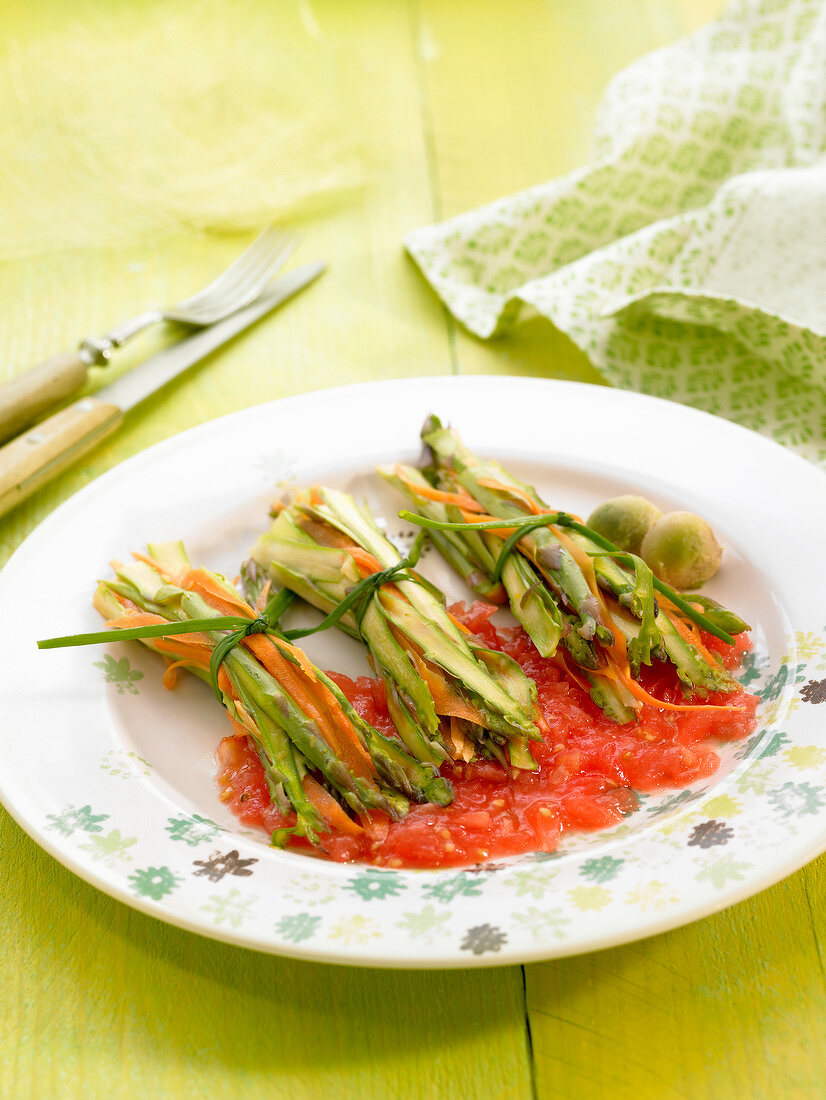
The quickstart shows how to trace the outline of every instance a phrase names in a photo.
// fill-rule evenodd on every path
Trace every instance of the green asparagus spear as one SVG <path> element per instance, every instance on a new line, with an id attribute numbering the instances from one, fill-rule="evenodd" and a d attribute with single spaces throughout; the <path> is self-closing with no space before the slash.
<path id="1" fill-rule="evenodd" d="M 424 764 L 441 761 L 471 734 L 457 719 L 471 717 L 476 746 L 491 751 L 494 744 L 514 745 L 512 756 L 532 765 L 525 743 L 539 737 L 536 704 L 527 679 L 515 661 L 510 663 L 505 676 L 501 665 L 492 671 L 489 660 L 471 644 L 445 608 L 442 595 L 409 570 L 372 592 L 358 616 L 353 609 L 338 624 L 350 632 L 356 631 L 367 646 L 373 668 L 385 680 L 391 716 L 408 751 Z M 400 561 L 400 553 L 349 494 L 317 487 L 310 492 L 297 492 L 288 506 L 280 510 L 271 527 L 252 548 L 251 556 L 276 582 L 289 588 L 325 612 L 340 604 L 361 574 L 356 559 L 392 570 Z"/>
<path id="2" fill-rule="evenodd" d="M 632 675 L 655 659 L 672 661 L 686 692 L 734 691 L 736 684 L 719 662 L 700 651 L 658 606 L 657 593 L 662 593 L 686 616 L 730 643 L 729 626 L 737 633 L 747 625 L 718 605 L 687 601 L 654 576 L 640 558 L 620 552 L 601 536 L 566 514 L 551 512 L 532 487 L 517 480 L 498 463 L 475 456 L 455 433 L 431 416 L 421 434 L 429 451 L 430 463 L 422 472 L 407 466 L 380 467 L 378 471 L 413 503 L 418 519 L 435 539 L 450 539 L 454 558 L 463 555 L 468 563 L 460 574 L 473 577 L 474 591 L 503 582 L 513 613 L 544 656 L 552 656 L 561 641 L 590 683 L 592 699 L 617 722 L 632 719 L 639 704 L 623 683 L 599 674 L 620 639 L 624 640 Z M 496 549 L 493 569 L 477 550 L 483 538 Z M 489 516 L 504 520 L 499 531 Z M 471 523 L 480 512 L 482 522 Z"/>
<path id="3" fill-rule="evenodd" d="M 272 799 L 282 811 L 295 810 L 297 821 L 291 832 L 306 836 L 315 844 L 331 825 L 324 815 L 333 812 L 329 800 L 315 805 L 311 778 L 356 815 L 367 818 L 374 809 L 399 819 L 409 811 L 409 798 L 446 805 L 453 799 L 453 789 L 432 764 L 415 761 L 400 743 L 385 736 L 361 718 L 332 680 L 292 646 L 266 617 L 261 623 L 233 586 L 217 575 L 192 569 L 181 543 L 151 544 L 150 557 L 125 565 L 116 565 L 114 578 L 100 582 L 93 603 L 106 621 L 120 620 L 128 626 L 120 634 L 138 638 L 166 658 L 178 655 L 202 680 L 214 679 L 213 659 L 222 650 L 217 682 L 221 701 L 232 720 L 249 734 L 263 765 Z M 102 633 L 41 642 L 44 647 L 117 639 L 118 628 Z M 246 583 L 260 605 L 267 579 L 250 564 L 245 569 Z M 267 614 L 275 614 L 294 598 L 287 590 L 268 595 Z M 265 647 L 228 643 L 265 630 L 269 637 Z M 158 623 L 128 625 L 136 611 L 149 613 Z M 225 605 L 241 613 L 235 616 L 222 613 Z M 186 633 L 198 635 L 187 644 Z"/>

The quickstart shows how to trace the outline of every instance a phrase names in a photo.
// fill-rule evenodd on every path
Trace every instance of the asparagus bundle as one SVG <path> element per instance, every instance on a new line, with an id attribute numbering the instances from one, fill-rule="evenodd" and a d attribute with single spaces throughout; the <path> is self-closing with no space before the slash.
<path id="1" fill-rule="evenodd" d="M 535 686 L 511 658 L 483 646 L 446 612 L 443 595 L 410 569 L 395 573 L 390 580 L 381 583 L 386 571 L 398 570 L 403 559 L 365 510 L 348 494 L 327 488 L 295 492 L 289 504 L 281 506 L 269 531 L 259 538 L 251 552 L 252 562 L 279 583 L 326 613 L 345 607 L 349 592 L 372 577 L 376 582 L 358 607 L 352 606 L 336 620 L 339 627 L 368 646 L 370 665 L 385 681 L 389 712 L 404 745 L 419 762 L 438 766 L 449 758 L 467 761 L 480 754 L 523 769 L 535 768 L 528 741 L 541 739 Z"/>
<path id="2" fill-rule="evenodd" d="M 115 578 L 99 582 L 93 604 L 114 631 L 68 639 L 53 639 L 49 644 L 78 644 L 121 637 L 137 637 L 171 662 L 164 679 L 169 687 L 180 665 L 206 680 L 211 680 L 237 734 L 250 736 L 264 768 L 273 804 L 284 812 L 296 811 L 296 826 L 276 833 L 273 843 L 284 843 L 291 832 L 319 843 L 320 835 L 334 829 L 353 835 L 363 828 L 345 809 L 365 818 L 375 809 L 397 819 L 407 814 L 410 799 L 449 804 L 453 788 L 432 769 L 413 759 L 396 740 L 383 735 L 360 717 L 336 684 L 275 630 L 273 623 L 288 600 L 276 596 L 262 617 L 218 574 L 192 567 L 181 542 L 149 545 L 149 555 L 136 555 L 136 562 L 115 565 Z"/>
<path id="3" fill-rule="evenodd" d="M 697 623 L 731 644 L 733 635 L 749 628 L 737 616 L 704 597 L 687 600 L 656 579 L 640 557 L 620 553 L 616 547 L 566 513 L 551 511 L 532 487 L 514 478 L 498 462 L 480 459 L 465 446 L 457 434 L 431 416 L 421 433 L 431 461 L 423 470 L 400 464 L 380 468 L 379 472 L 411 501 L 416 515 L 403 514 L 426 527 L 437 549 L 478 595 L 491 602 L 509 602 L 511 610 L 543 656 L 553 659 L 561 642 L 566 665 L 610 718 L 620 723 L 633 720 L 644 702 L 666 706 L 645 693 L 637 679 L 641 665 L 650 665 L 653 658 L 671 661 L 686 693 L 734 692 L 738 685 L 699 638 Z"/>

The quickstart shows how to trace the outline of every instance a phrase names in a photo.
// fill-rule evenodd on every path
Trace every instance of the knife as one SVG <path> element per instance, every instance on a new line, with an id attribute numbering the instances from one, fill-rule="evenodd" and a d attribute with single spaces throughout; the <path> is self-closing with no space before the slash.
<path id="1" fill-rule="evenodd" d="M 300 267 L 274 282 L 271 287 L 251 304 L 227 318 L 153 355 L 138 367 L 98 390 L 95 395 L 81 398 L 0 448 L 0 515 L 4 514 L 64 470 L 114 431 L 122 422 L 127 412 L 182 372 L 219 348 L 316 279 L 325 269 L 325 263 L 317 262 Z"/>

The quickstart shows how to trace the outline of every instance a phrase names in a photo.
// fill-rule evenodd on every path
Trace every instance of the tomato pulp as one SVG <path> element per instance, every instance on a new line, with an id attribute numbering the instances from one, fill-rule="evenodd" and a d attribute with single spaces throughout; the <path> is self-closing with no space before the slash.
<path id="1" fill-rule="evenodd" d="M 754 729 L 757 699 L 744 691 L 710 696 L 701 702 L 740 709 L 670 711 L 644 705 L 638 721 L 620 726 L 606 718 L 562 667 L 541 657 L 522 628 L 497 629 L 489 619 L 496 609 L 486 604 L 455 605 L 449 610 L 488 646 L 513 656 L 537 685 L 538 703 L 549 729 L 543 741 L 530 746 L 538 769 L 508 773 L 500 764 L 490 761 L 445 765 L 441 772 L 453 782 L 456 797 L 449 807 L 413 804 L 408 815 L 398 822 L 376 812 L 359 836 L 324 835 L 321 852 L 336 861 L 358 861 L 386 867 L 440 867 L 465 865 L 531 851 L 554 851 L 564 832 L 603 828 L 614 824 L 638 808 L 635 793 L 683 787 L 713 774 L 721 763 L 713 741 L 742 739 Z M 242 822 L 272 832 L 295 822 L 272 805 L 262 765 L 248 739 L 227 736 L 219 747 L 221 796 Z M 382 682 L 368 677 L 353 679 L 330 673 L 362 716 L 383 732 L 393 734 Z M 685 702 L 672 665 L 644 668 L 641 680 L 645 690 L 666 702 Z M 704 635 L 704 643 L 718 653 L 726 667 L 735 668 L 750 644 L 744 634 L 733 647 Z M 306 840 L 295 838 L 293 846 L 308 849 Z"/>

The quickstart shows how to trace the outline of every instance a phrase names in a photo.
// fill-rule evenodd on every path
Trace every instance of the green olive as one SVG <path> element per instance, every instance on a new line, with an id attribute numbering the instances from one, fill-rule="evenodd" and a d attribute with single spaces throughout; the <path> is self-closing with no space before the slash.
<path id="1" fill-rule="evenodd" d="M 640 555 L 658 579 L 678 589 L 685 589 L 699 586 L 714 576 L 720 566 L 722 551 L 709 524 L 698 515 L 683 510 L 664 514 L 652 524 L 642 541 Z"/>
<path id="2" fill-rule="evenodd" d="M 642 497 L 628 494 L 610 499 L 599 505 L 590 515 L 587 525 L 607 539 L 620 549 L 635 554 L 639 554 L 641 542 L 648 529 L 660 516 L 661 512 L 654 504 Z"/>

